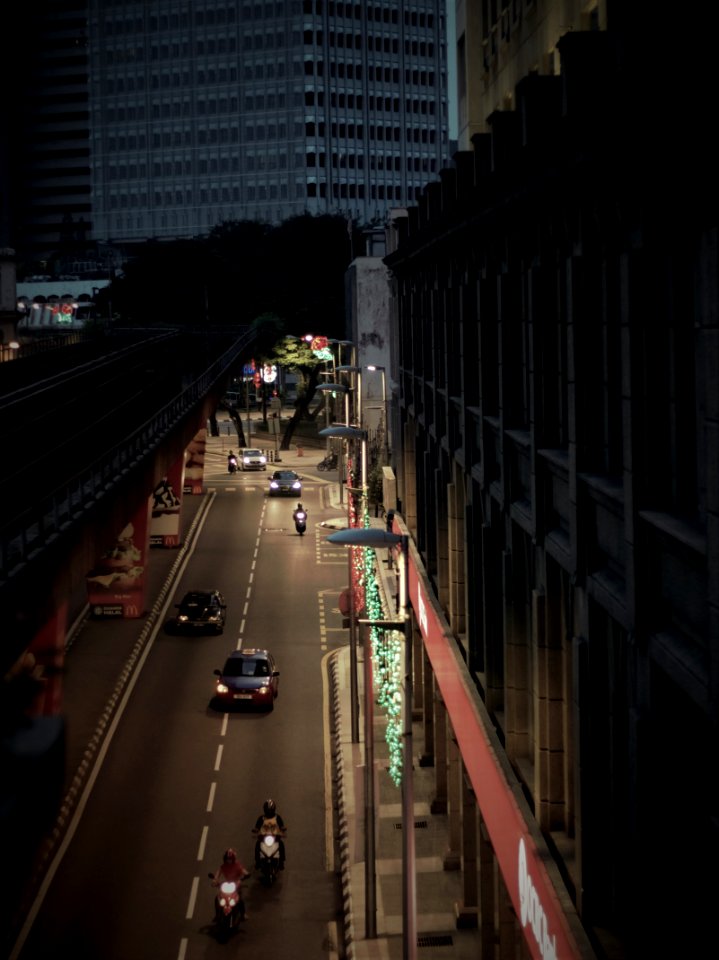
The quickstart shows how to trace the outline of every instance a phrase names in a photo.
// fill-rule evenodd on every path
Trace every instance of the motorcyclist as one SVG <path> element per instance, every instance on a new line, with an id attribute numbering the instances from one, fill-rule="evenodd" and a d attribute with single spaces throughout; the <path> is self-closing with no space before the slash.
<path id="1" fill-rule="evenodd" d="M 239 906 L 239 913 L 242 919 L 247 919 L 244 902 L 241 892 L 241 884 L 242 880 L 249 876 L 249 871 L 238 861 L 236 852 L 233 848 L 229 848 L 224 852 L 222 863 L 216 872 L 213 877 L 213 886 L 218 887 L 223 882 L 229 882 L 236 883 L 238 888 Z M 219 905 L 216 904 L 216 910 L 219 916 Z"/>
<path id="2" fill-rule="evenodd" d="M 296 508 L 293 513 L 293 520 L 297 521 L 299 513 L 303 513 L 305 517 L 298 518 L 301 519 L 306 519 L 307 515 L 307 512 L 303 506 L 302 502 L 298 502 Z"/>
<path id="3" fill-rule="evenodd" d="M 260 870 L 260 855 L 261 837 L 270 830 L 274 831 L 278 839 L 279 851 L 279 868 L 284 871 L 285 859 L 285 846 L 282 838 L 287 831 L 282 817 L 277 811 L 276 804 L 273 799 L 267 799 L 263 805 L 263 815 L 258 817 L 252 832 L 259 835 L 255 845 L 255 868 Z"/>
<path id="4" fill-rule="evenodd" d="M 237 460 L 236 456 L 231 449 L 228 454 L 227 462 L 228 466 L 228 471 L 233 473 L 233 470 L 237 468 Z"/>

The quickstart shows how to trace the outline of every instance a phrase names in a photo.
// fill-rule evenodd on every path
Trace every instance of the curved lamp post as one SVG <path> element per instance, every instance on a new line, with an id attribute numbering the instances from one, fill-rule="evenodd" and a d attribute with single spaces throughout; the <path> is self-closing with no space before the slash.
<path id="1" fill-rule="evenodd" d="M 401 546 L 403 558 L 402 573 L 402 591 L 403 617 L 401 621 L 361 621 L 386 629 L 404 629 L 404 678 L 402 793 L 403 936 L 403 960 L 416 960 L 417 941 L 416 862 L 414 824 L 412 709 L 413 703 L 413 670 L 412 631 L 409 600 L 408 563 L 409 551 L 409 539 L 407 535 L 396 534 L 379 528 L 351 528 L 335 532 L 327 538 L 330 543 L 375 548 Z M 366 771 L 365 790 L 365 810 L 367 819 L 365 825 L 366 860 L 366 929 L 376 930 L 375 916 L 369 914 L 375 910 L 374 787 L 373 770 Z M 369 757 L 372 729 L 367 730 L 368 714 L 371 718 L 372 676 L 367 664 L 371 658 L 365 649 L 365 722 L 365 749 Z"/>
<path id="2" fill-rule="evenodd" d="M 359 743 L 359 704 L 358 689 L 356 616 L 354 596 L 352 553 L 348 553 L 348 581 L 350 606 L 349 610 L 350 632 L 350 684 L 351 706 L 351 743 Z M 347 440 L 360 440 L 362 444 L 363 456 L 363 471 L 366 454 L 366 431 L 346 425 L 336 424 L 319 432 L 319 436 L 336 437 Z M 365 491 L 363 472 L 360 481 L 363 499 Z M 340 477 L 340 493 L 342 489 L 341 475 Z M 348 519 L 350 505 L 348 496 Z"/>
<path id="3" fill-rule="evenodd" d="M 349 421 L 348 417 L 349 395 L 350 388 L 345 384 L 330 382 L 326 382 L 317 385 L 315 389 L 321 392 L 342 393 L 345 398 L 345 415 L 348 423 Z"/>

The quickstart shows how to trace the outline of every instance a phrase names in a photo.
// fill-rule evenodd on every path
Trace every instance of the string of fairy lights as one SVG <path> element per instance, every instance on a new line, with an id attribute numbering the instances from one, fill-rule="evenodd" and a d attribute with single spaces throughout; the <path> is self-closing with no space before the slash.
<path id="1" fill-rule="evenodd" d="M 388 772 L 396 786 L 401 786 L 403 765 L 402 724 L 402 659 L 404 636 L 402 632 L 370 625 L 370 641 L 373 671 L 374 694 L 377 705 L 385 712 L 387 721 L 385 735 L 389 756 Z M 355 610 L 365 610 L 368 620 L 382 620 L 384 615 L 376 565 L 376 550 L 369 547 L 350 547 Z M 361 510 L 357 510 L 356 496 L 348 496 L 348 518 L 350 527 L 370 527 L 370 519 L 366 497 L 360 497 Z M 353 472 L 348 458 L 348 489 L 353 487 Z"/>

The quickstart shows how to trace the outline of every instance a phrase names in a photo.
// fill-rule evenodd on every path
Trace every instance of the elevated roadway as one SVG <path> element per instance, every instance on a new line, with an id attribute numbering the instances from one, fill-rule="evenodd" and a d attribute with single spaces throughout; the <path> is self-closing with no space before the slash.
<path id="1" fill-rule="evenodd" d="M 3 675 L 25 649 L 60 598 L 72 593 L 93 564 L 102 530 L 130 512 L 150 491 L 212 413 L 234 370 L 247 359 L 253 338 L 248 327 L 221 331 L 192 331 L 184 329 L 112 331 L 90 341 L 0 365 L 0 432 L 4 453 L 0 478 L 0 617 L 4 627 L 0 647 Z"/>

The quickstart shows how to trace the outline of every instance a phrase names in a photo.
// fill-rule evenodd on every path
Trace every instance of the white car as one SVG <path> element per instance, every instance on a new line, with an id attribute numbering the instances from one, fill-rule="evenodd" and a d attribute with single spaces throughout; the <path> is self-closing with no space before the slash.
<path id="1" fill-rule="evenodd" d="M 261 450 L 252 448 L 245 448 L 240 451 L 239 459 L 240 469 L 244 471 L 249 470 L 266 470 L 267 457 Z"/>

